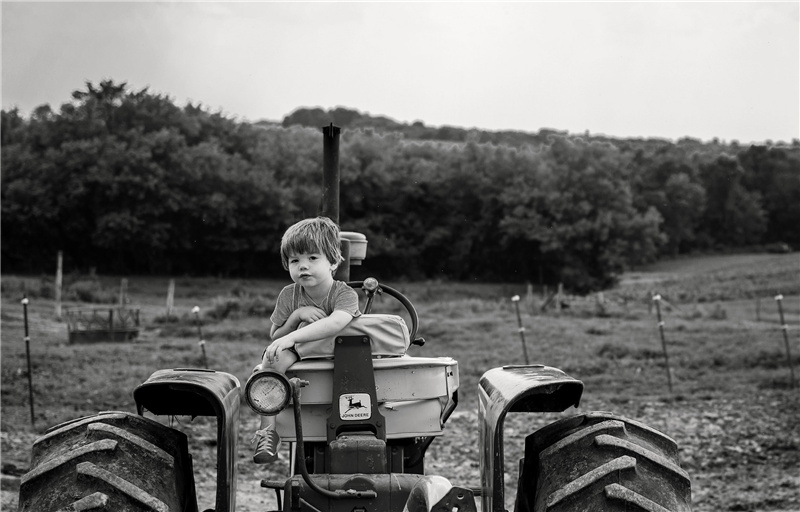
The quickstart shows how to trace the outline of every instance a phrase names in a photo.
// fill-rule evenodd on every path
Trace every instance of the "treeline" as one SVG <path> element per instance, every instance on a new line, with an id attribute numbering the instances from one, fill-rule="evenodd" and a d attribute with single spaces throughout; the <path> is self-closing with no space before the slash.
<path id="1" fill-rule="evenodd" d="M 278 124 L 241 122 L 190 103 L 180 108 L 167 96 L 128 89 L 126 84 L 105 81 L 78 91 L 56 111 L 44 104 L 26 118 L 14 110 L 2 112 L 2 268 L 4 272 L 52 272 L 57 251 L 64 250 L 66 267 L 120 273 L 268 276 L 283 275 L 277 251 L 283 230 L 296 220 L 317 214 L 321 202 L 322 126 L 334 121 L 343 127 L 340 150 L 342 229 L 365 233 L 370 243 L 363 271 L 381 278 L 430 278 L 562 282 L 576 292 L 608 287 L 625 268 L 662 257 L 702 250 L 730 249 L 777 243 L 800 248 L 800 144 L 744 147 L 719 142 L 603 139 L 555 133 L 491 135 L 472 130 L 450 131 L 449 140 L 412 136 L 406 129 L 424 130 L 422 123 L 394 126 L 383 117 L 371 127 L 364 116 L 349 110 L 350 119 L 324 118 L 297 111 Z"/>

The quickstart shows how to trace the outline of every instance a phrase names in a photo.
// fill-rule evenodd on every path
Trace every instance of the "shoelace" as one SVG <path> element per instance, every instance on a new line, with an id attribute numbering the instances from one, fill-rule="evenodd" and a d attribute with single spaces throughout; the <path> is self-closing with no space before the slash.
<path id="1" fill-rule="evenodd" d="M 272 429 L 266 428 L 265 429 L 257 430 L 254 434 L 250 442 L 252 444 L 256 443 L 259 439 L 266 438 L 268 434 L 267 433 Z"/>

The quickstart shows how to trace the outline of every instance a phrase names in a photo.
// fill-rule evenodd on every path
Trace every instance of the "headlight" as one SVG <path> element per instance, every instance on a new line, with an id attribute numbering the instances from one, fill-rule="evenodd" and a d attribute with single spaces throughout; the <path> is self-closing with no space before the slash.
<path id="1" fill-rule="evenodd" d="M 258 414 L 271 416 L 277 414 L 285 408 L 289 402 L 291 397 L 291 385 L 286 376 L 281 373 L 274 370 L 263 370 L 251 375 L 246 384 L 245 389 L 245 394 L 248 405 Z"/>

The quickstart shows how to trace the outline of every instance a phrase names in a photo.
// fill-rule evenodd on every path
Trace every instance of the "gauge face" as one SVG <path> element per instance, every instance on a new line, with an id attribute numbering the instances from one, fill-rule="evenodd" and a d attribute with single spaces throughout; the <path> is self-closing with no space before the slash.
<path id="1" fill-rule="evenodd" d="M 252 406 L 264 414 L 275 414 L 281 411 L 289 400 L 288 390 L 285 384 L 278 378 L 268 376 L 251 382 L 248 394 Z"/>

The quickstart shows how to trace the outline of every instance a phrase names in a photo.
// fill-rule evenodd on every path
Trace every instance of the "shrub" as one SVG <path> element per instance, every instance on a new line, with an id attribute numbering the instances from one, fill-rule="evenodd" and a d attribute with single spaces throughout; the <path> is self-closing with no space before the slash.
<path id="1" fill-rule="evenodd" d="M 709 318 L 716 320 L 723 320 L 727 319 L 727 311 L 718 304 L 716 304 L 714 308 L 709 315 Z"/>
<path id="2" fill-rule="evenodd" d="M 46 299 L 52 299 L 54 296 L 54 282 L 52 278 L 43 276 L 37 282 L 35 278 L 26 278 L 11 276 L 7 276 L 0 279 L 0 291 L 3 296 L 12 297 L 21 299 L 23 295 L 31 299 L 41 298 Z"/>
<path id="3" fill-rule="evenodd" d="M 159 315 L 153 318 L 153 323 L 157 325 L 174 324 L 179 324 L 183 320 L 174 314 L 168 316 L 166 315 Z"/>
<path id="4" fill-rule="evenodd" d="M 215 298 L 212 306 L 210 310 L 206 312 L 206 316 L 217 320 L 230 319 L 237 319 L 247 317 L 268 317 L 276 305 L 274 301 L 261 296 L 246 296 L 240 297 L 232 296 Z"/>
<path id="5" fill-rule="evenodd" d="M 69 285 L 66 289 L 64 295 L 65 299 L 89 303 L 104 304 L 113 303 L 117 298 L 117 291 L 110 289 L 104 289 L 98 279 L 85 279 L 79 280 Z"/>
<path id="6" fill-rule="evenodd" d="M 605 343 L 599 347 L 596 354 L 602 358 L 615 359 L 620 359 L 631 356 L 631 350 L 627 347 L 610 343 Z"/>

